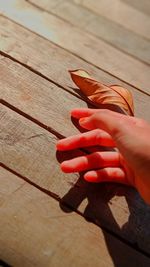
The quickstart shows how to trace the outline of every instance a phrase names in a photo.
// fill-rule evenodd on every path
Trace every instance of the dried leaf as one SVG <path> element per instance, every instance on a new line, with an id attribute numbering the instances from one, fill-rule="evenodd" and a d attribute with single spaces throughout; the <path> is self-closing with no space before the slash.
<path id="1" fill-rule="evenodd" d="M 93 104 L 97 107 L 104 108 L 106 108 L 119 112 L 129 115 L 134 116 L 133 98 L 132 97 L 131 93 L 126 89 L 118 85 L 113 85 L 109 86 L 105 85 L 100 82 L 97 81 L 90 77 L 90 75 L 85 71 L 80 69 L 78 70 L 69 71 L 74 82 L 81 90 L 92 103 Z"/>

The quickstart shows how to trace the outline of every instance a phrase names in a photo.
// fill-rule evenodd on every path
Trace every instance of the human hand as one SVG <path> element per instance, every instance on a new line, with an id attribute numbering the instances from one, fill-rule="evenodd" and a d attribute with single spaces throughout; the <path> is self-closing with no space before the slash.
<path id="1" fill-rule="evenodd" d="M 79 124 L 84 128 L 91 131 L 74 136 L 69 137 L 59 141 L 57 144 L 57 149 L 62 151 L 98 145 L 112 148 L 117 147 L 118 150 L 114 151 L 102 151 L 79 157 L 64 162 L 60 165 L 63 172 L 74 172 L 87 171 L 84 176 L 85 180 L 92 182 L 102 182 L 106 181 L 117 182 L 132 186 L 136 188 L 146 202 L 150 203 L 150 143 L 149 139 L 150 135 L 150 125 L 146 122 L 144 120 L 133 117 L 127 116 L 107 110 L 89 109 L 76 109 L 71 112 L 71 115 L 79 120 Z"/>

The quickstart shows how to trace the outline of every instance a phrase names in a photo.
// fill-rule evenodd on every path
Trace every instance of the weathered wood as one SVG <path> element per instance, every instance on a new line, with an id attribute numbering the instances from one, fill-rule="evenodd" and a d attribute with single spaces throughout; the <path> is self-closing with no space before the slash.
<path id="1" fill-rule="evenodd" d="M 0 254 L 1 258 L 13 266 L 20 267 L 30 267 L 34 266 L 53 267 L 64 266 L 68 267 L 85 266 L 91 267 L 92 266 L 98 267 L 117 266 L 128 267 L 131 261 L 132 261 L 133 266 L 141 267 L 142 266 L 148 267 L 150 264 L 150 259 L 149 259 L 116 239 L 109 234 L 92 224 L 88 223 L 80 216 L 73 212 L 70 216 L 69 209 L 67 209 L 68 213 L 63 212 L 56 201 L 34 187 L 23 181 L 13 174 L 1 168 L 0 177 L 0 181 L 1 185 L 0 190 L 0 196 L 1 200 L 0 209 L 0 225 L 1 229 L 0 240 Z"/>
<path id="2" fill-rule="evenodd" d="M 33 118 L 37 120 L 46 126 L 51 128 L 58 133 L 64 136 L 68 136 L 72 134 L 77 134 L 78 132 L 77 128 L 72 124 L 70 117 L 70 110 L 77 107 L 87 107 L 87 104 L 83 101 L 62 89 L 56 85 L 46 80 L 34 73 L 7 58 L 3 58 L 0 62 L 0 67 L 1 71 L 0 78 L 0 97 L 23 112 L 24 112 Z"/>
<path id="3" fill-rule="evenodd" d="M 73 1 L 64 0 L 59 2 L 59 4 L 55 5 L 54 6 L 55 0 L 48 1 L 46 0 L 41 0 L 43 1 L 37 0 L 38 1 L 32 0 L 28 0 L 28 3 L 32 4 L 41 9 L 55 15 L 55 14 L 76 26 L 84 28 L 88 25 L 90 24 L 91 20 L 93 20 L 97 15 L 91 11 L 85 8 L 74 3 L 73 2 Z"/>
<path id="4" fill-rule="evenodd" d="M 141 36 L 130 31 L 116 23 L 109 20 L 102 16 L 96 14 L 89 10 L 70 1 L 65 0 L 56 5 L 54 0 L 49 1 L 45 0 L 41 1 L 42 0 L 31 0 L 27 1 L 51 13 L 56 15 L 81 28 L 84 30 L 89 32 L 101 38 L 120 50 L 137 58 L 138 59 L 147 63 L 150 63 L 150 42 L 147 40 L 142 38 Z"/>
<path id="5" fill-rule="evenodd" d="M 2 229 L 6 229 L 0 235 L 2 258 L 15 266 L 92 266 L 124 266 L 128 267 L 131 261 L 136 266 L 150 266 L 149 259 L 118 241 L 104 231 L 100 231 L 101 235 L 97 243 L 98 228 L 92 224 L 86 229 L 87 223 L 82 224 L 81 220 L 75 225 L 77 215 L 70 216 L 71 210 L 66 209 L 63 202 L 76 209 L 86 217 L 133 244 L 137 244 L 143 251 L 150 253 L 149 231 L 148 227 L 150 216 L 150 208 L 144 204 L 135 191 L 127 188 L 115 185 L 94 185 L 88 184 L 82 180 L 82 174 L 77 184 L 78 174 L 65 175 L 60 171 L 58 161 L 68 157 L 72 157 L 74 153 L 55 153 L 56 136 L 72 134 L 76 132 L 70 121 L 69 110 L 80 105 L 85 107 L 85 103 L 70 94 L 73 90 L 69 86 L 69 79 L 65 67 L 81 63 L 98 76 L 104 76 L 104 80 L 111 80 L 112 76 L 108 75 L 84 62 L 61 48 L 9 21 L 5 18 L 0 18 L 4 22 L 1 28 L 0 48 L 9 56 L 21 61 L 25 68 L 1 55 L 0 67 L 1 81 L 1 96 L 6 101 L 15 106 L 14 110 L 20 109 L 20 115 L 10 109 L 1 104 L 0 115 L 0 160 L 11 169 L 20 174 L 19 183 L 12 183 L 12 176 L 19 180 L 9 172 L 7 177 L 4 181 L 6 171 L 2 171 L 2 178 L 6 185 L 0 189 L 0 203 L 2 210 L 0 224 Z M 143 105 L 138 114 L 144 112 L 143 117 L 148 116 L 148 97 L 134 89 L 133 92 L 143 101 Z M 64 216 L 60 209 L 56 213 L 56 200 L 52 200 L 51 196 L 62 199 L 60 206 L 62 210 L 68 212 L 68 216 Z M 27 7 L 26 13 L 31 24 L 32 13 Z M 30 68 L 42 76 L 48 76 L 43 79 L 26 68 Z M 49 210 L 51 210 L 50 218 L 55 219 L 53 224 L 48 222 Z M 17 1 L 19 9 L 22 10 L 22 1 Z M 47 205 L 49 200 L 55 202 L 55 206 Z M 74 155 L 82 154 L 82 151 L 75 151 Z M 68 93 L 62 90 L 62 86 L 71 92 Z M 23 180 L 33 183 L 35 187 L 28 184 Z M 15 2 L 10 0 L 5 2 L 10 4 Z M 45 79 L 52 80 L 59 85 L 50 82 Z M 67 35 L 71 28 L 67 28 Z M 61 4 L 59 0 L 55 4 Z M 136 103 L 136 109 L 140 105 Z M 80 230 L 84 228 L 84 234 Z M 20 16 L 24 19 L 21 11 Z M 79 33 L 74 36 L 79 37 Z M 63 217 L 63 222 L 59 220 Z"/>
<path id="6" fill-rule="evenodd" d="M 88 64 L 74 56 L 50 43 L 42 38 L 28 31 L 6 19 L 1 17 L 0 20 L 0 35 L 1 33 L 0 46 L 4 52 L 20 61 L 27 66 L 31 68 L 45 76 L 59 85 L 62 86 L 71 92 L 78 94 L 74 85 L 70 78 L 67 70 L 70 69 L 82 68 L 88 70 L 96 79 L 101 81 L 107 84 L 119 84 L 129 89 L 132 93 L 134 98 L 135 106 L 135 115 L 141 117 L 147 120 L 150 120 L 149 113 L 149 97 L 135 89 L 107 74 Z M 19 75 L 20 69 L 18 69 L 18 74 L 16 71 L 11 74 L 12 71 L 9 65 L 19 68 L 13 62 L 9 61 L 2 57 L 0 62 L 2 71 L 1 83 L 3 79 L 3 84 L 7 84 L 10 82 L 11 87 L 11 80 L 7 78 L 3 74 L 5 71 L 9 75 Z M 80 102 L 74 99 L 73 102 L 74 102 L 73 106 L 68 107 L 66 106 L 67 111 L 72 107 L 78 107 Z M 42 97 L 42 91 L 39 85 L 33 94 L 35 95 L 37 91 L 41 90 L 40 97 Z M 29 91 L 30 85 L 30 79 L 24 83 L 29 83 L 25 92 Z M 10 97 L 9 101 L 11 104 L 14 99 Z M 34 80 L 41 79 L 33 75 Z M 48 90 L 50 84 L 48 82 L 46 91 L 50 91 Z M 12 86 L 16 88 L 15 90 L 19 90 L 20 87 Z M 18 100 L 16 105 L 20 104 L 20 99 Z M 39 110 L 35 113 L 39 115 Z M 47 109 L 51 108 L 48 104 Z M 42 105 L 41 109 L 45 108 Z M 35 83 L 33 80 L 33 87 Z M 32 99 L 34 102 L 34 95 Z M 8 85 L 6 91 L 6 93 L 8 89 Z M 51 95 L 48 96 L 48 100 Z M 30 73 L 31 78 L 32 80 L 32 76 Z M 4 85 L 2 87 L 4 90 Z M 36 106 L 38 110 L 38 106 L 36 105 Z M 18 94 L 13 95 L 17 96 Z"/>
<path id="7" fill-rule="evenodd" d="M 149 84 L 150 68 L 146 65 L 114 48 L 103 41 L 73 26 L 54 16 L 44 12 L 34 7 L 30 4 L 22 0 L 11 0 L 13 1 L 6 0 L 5 3 L 2 0 L 1 8 L 1 12 L 8 17 L 24 26 L 33 31 L 39 34 L 58 45 L 68 50 L 72 53 L 78 56 L 100 68 L 139 88 L 143 88 L 143 90 L 150 93 Z"/>
<path id="8" fill-rule="evenodd" d="M 150 15 L 150 1 L 148 0 L 141 0 L 143 1 L 135 0 L 131 0 L 133 1 L 127 0 L 123 0 L 124 2 L 140 11 L 146 13 L 144 14 Z"/>
<path id="9" fill-rule="evenodd" d="M 87 183 L 82 179 L 82 175 L 74 174 L 63 174 L 60 170 L 58 161 L 79 155 L 82 152 L 77 151 L 70 153 L 56 153 L 55 150 L 56 137 L 44 129 L 30 121 L 20 115 L 1 105 L 0 114 L 1 121 L 0 126 L 1 157 L 1 162 L 30 181 L 44 189 L 61 198 L 63 203 L 64 202 L 83 213 L 85 217 L 101 225 L 132 243 L 137 243 L 139 247 L 149 253 L 150 251 L 150 244 L 149 239 L 150 229 L 146 227 L 150 219 L 150 208 L 145 204 L 134 190 L 118 185 L 101 185 Z"/>
<path id="10" fill-rule="evenodd" d="M 87 0 L 70 0 L 73 1 L 86 7 L 95 12 L 115 22 L 132 31 L 146 38 L 150 38 L 150 23 L 149 16 L 137 10 L 126 4 L 122 1 L 118 0 L 103 0 L 99 1 Z M 138 2 L 142 2 L 144 1 L 140 1 Z"/>
<path id="11" fill-rule="evenodd" d="M 0 97 L 7 102 L 15 107 L 38 121 L 46 126 L 51 128 L 55 131 L 63 136 L 67 136 L 79 133 L 79 131 L 74 125 L 71 121 L 70 116 L 70 110 L 77 107 L 85 107 L 89 106 L 85 102 L 81 100 L 52 83 L 51 83 L 37 75 L 25 68 L 7 58 L 0 57 L 0 67 L 1 71 L 0 78 Z M 140 110 L 143 115 L 143 117 L 149 117 L 149 98 L 147 95 L 147 109 Z M 138 110 L 139 102 L 135 102 L 137 108 Z M 67 125 L 67 127 L 63 126 Z"/>
<path id="12" fill-rule="evenodd" d="M 57 137 L 44 129 L 40 127 L 28 120 L 5 107 L 1 104 L 1 111 L 0 116 L 1 120 L 0 133 L 0 142 L 1 146 L 0 157 L 2 163 L 13 169 L 22 175 L 28 178 L 33 182 L 41 187 L 51 191 L 58 195 L 63 196 L 70 188 L 71 184 L 77 182 L 78 176 L 74 174 L 74 175 L 71 174 L 68 176 L 61 172 L 57 156 L 60 157 L 56 153 L 56 145 Z"/>
<path id="13" fill-rule="evenodd" d="M 65 1 L 63 0 L 54 0 L 56 1 L 50 0 L 45 0 L 43 1 L 44 0 L 40 1 L 42 2 L 42 7 L 46 9 L 48 5 L 50 9 L 52 9 L 56 7 L 60 4 L 61 4 L 62 1 Z M 25 1 L 30 2 L 28 0 Z M 38 3 L 39 5 L 39 0 Z"/>

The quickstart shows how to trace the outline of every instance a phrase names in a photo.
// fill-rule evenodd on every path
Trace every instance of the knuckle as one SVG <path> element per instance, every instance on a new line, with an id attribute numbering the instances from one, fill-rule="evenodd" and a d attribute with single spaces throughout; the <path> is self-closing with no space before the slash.
<path id="1" fill-rule="evenodd" d="M 136 125 L 142 127 L 146 125 L 147 125 L 147 124 L 144 119 L 138 119 L 136 123 Z"/>
<path id="2" fill-rule="evenodd" d="M 101 121 L 101 117 L 102 119 L 105 115 L 109 114 L 110 111 L 105 109 L 103 109 L 99 111 L 92 115 L 92 120 L 94 124 L 95 124 L 100 121 Z"/>

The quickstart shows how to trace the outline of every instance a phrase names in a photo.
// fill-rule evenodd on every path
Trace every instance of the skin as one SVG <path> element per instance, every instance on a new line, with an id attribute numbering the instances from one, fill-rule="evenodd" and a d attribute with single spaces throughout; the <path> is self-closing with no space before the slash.
<path id="1" fill-rule="evenodd" d="M 62 171 L 67 173 L 85 171 L 84 177 L 86 181 L 93 182 L 116 182 L 125 184 L 136 188 L 146 202 L 150 204 L 150 129 L 150 125 L 145 121 L 141 119 L 124 115 L 107 110 L 89 109 L 75 109 L 71 111 L 71 116 L 78 119 L 80 125 L 88 131 L 84 133 L 73 136 L 60 140 L 57 144 L 57 150 L 64 151 L 98 145 L 107 147 L 116 148 L 114 151 L 102 151 L 94 152 L 89 155 L 78 157 L 61 163 L 61 167 Z"/>

